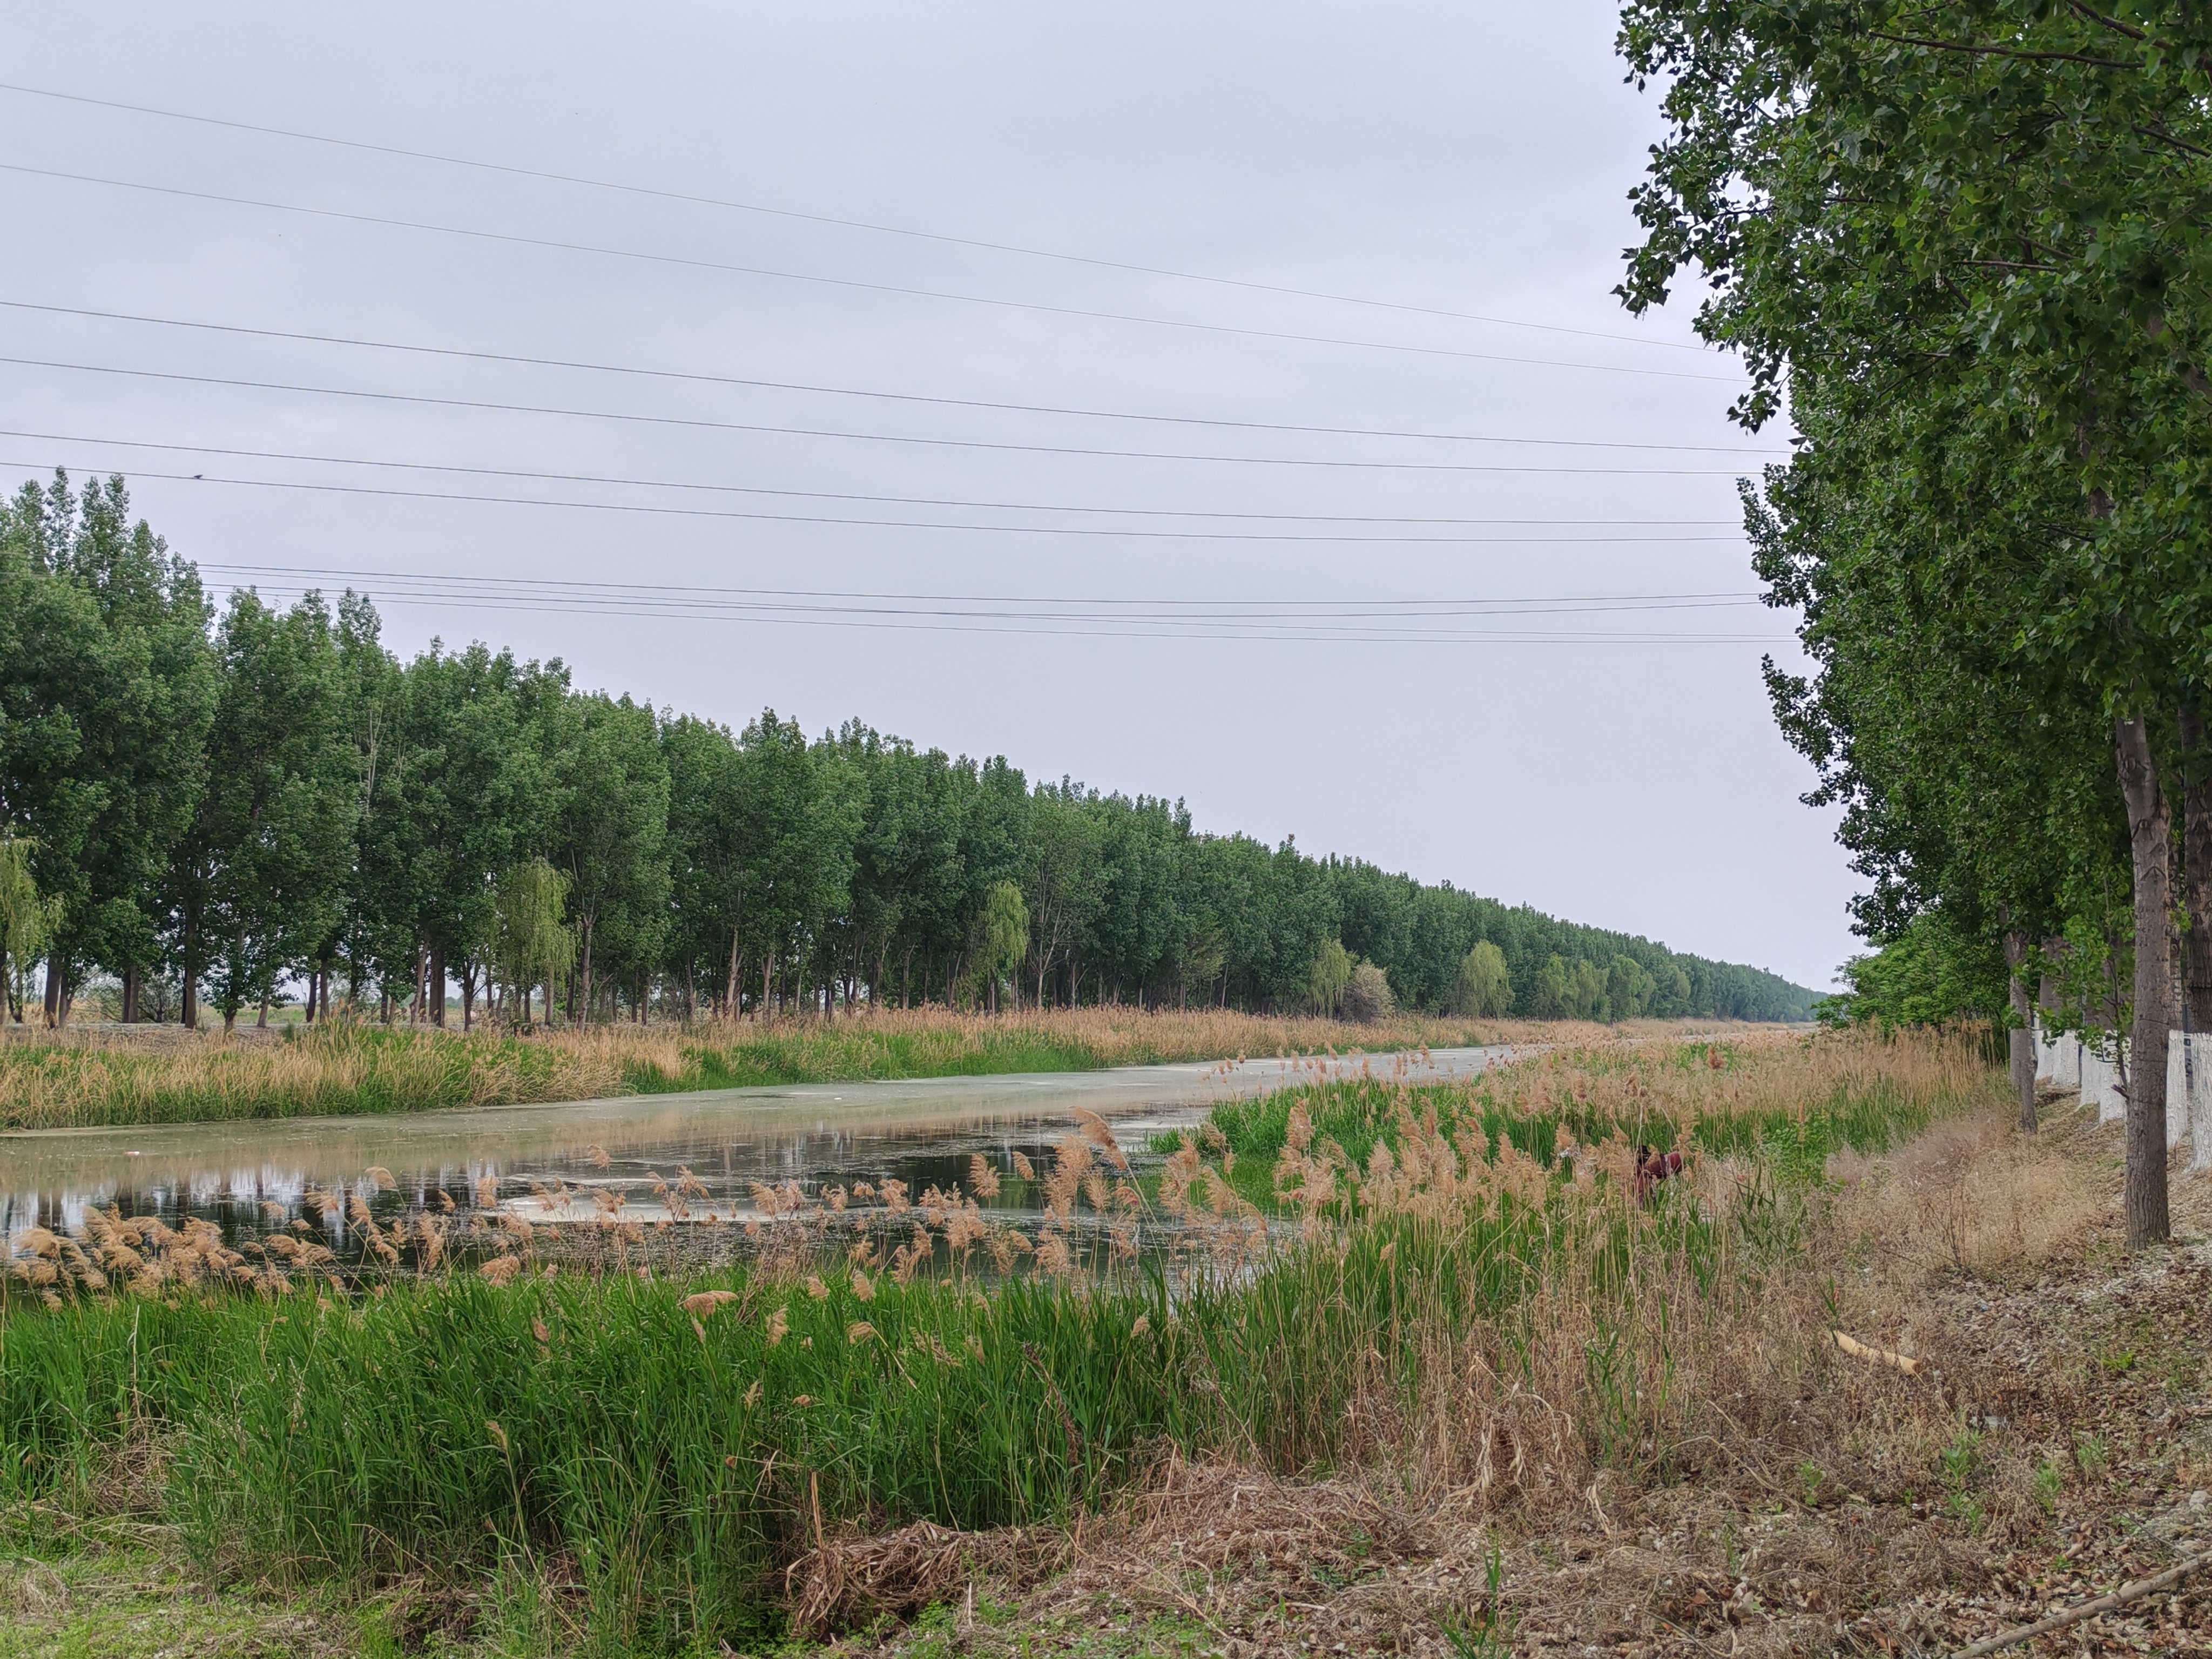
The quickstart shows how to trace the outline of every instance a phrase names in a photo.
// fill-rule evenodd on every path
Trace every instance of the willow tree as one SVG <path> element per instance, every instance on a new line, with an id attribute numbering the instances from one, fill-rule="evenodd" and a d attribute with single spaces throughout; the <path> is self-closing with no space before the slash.
<path id="1" fill-rule="evenodd" d="M 1452 1011 L 1464 1018 L 1504 1014 L 1510 1008 L 1512 994 L 1508 964 L 1502 951 L 1493 941 L 1478 941 L 1462 959 L 1454 981 Z"/>
<path id="2" fill-rule="evenodd" d="M 0 1024 L 4 1024 L 11 1010 L 17 1023 L 24 1023 L 22 1002 L 27 991 L 29 966 L 43 954 L 60 918 L 61 902 L 58 896 L 50 897 L 40 894 L 31 863 L 36 843 L 0 830 Z"/>
<path id="3" fill-rule="evenodd" d="M 1012 984 L 1016 1010 L 1019 1006 L 1019 980 L 1016 975 L 1029 946 L 1030 916 L 1018 885 L 1011 881 L 1000 881 L 989 891 L 977 924 L 974 950 L 975 970 L 981 982 L 993 1012 L 998 1010 L 998 995 L 1002 981 Z"/>
<path id="4" fill-rule="evenodd" d="M 509 1000 L 508 1024 L 526 1026 L 531 1023 L 531 996 L 534 988 L 543 986 L 549 1023 L 553 1007 L 553 987 L 575 962 L 575 937 L 562 921 L 569 890 L 568 876 L 541 858 L 526 861 L 501 874 L 493 895 L 489 955 Z M 511 1012 L 519 997 L 520 1012 Z"/>

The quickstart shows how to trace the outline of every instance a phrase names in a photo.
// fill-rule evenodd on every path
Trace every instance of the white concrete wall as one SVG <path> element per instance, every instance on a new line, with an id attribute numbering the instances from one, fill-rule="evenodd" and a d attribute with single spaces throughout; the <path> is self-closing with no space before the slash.
<path id="1" fill-rule="evenodd" d="M 2212 1033 L 2189 1033 L 2170 1032 L 2167 1077 L 2167 1145 L 2170 1149 L 2178 1145 L 2185 1133 L 2191 1139 L 2191 1170 L 2212 1170 Z"/>
<path id="2" fill-rule="evenodd" d="M 2191 1170 L 2212 1170 L 2212 1033 L 2185 1034 L 2177 1030 L 2168 1033 L 2166 1143 L 2170 1151 L 2187 1137 L 2191 1146 Z M 2126 1102 L 2119 1091 L 2118 1067 L 2070 1035 L 2047 1036 L 2039 1028 L 2035 1034 L 2038 1079 L 2060 1085 L 2078 1083 L 2081 1104 L 2097 1106 L 2100 1122 L 2124 1119 Z"/>
<path id="3" fill-rule="evenodd" d="M 2082 1046 L 2080 1036 L 2069 1033 L 2047 1034 L 2038 1024 L 2035 1033 L 2037 1079 L 2059 1087 L 2079 1086 L 2081 1080 L 2081 1066 Z"/>
<path id="4" fill-rule="evenodd" d="M 2098 1108 L 2100 1122 L 2121 1119 L 2124 1115 L 2124 1101 L 2118 1090 L 2118 1071 L 2114 1060 L 2100 1056 L 2085 1045 L 2080 1050 L 2081 1104 Z M 2120 1043 L 2118 1051 L 2124 1055 L 2126 1045 Z"/>

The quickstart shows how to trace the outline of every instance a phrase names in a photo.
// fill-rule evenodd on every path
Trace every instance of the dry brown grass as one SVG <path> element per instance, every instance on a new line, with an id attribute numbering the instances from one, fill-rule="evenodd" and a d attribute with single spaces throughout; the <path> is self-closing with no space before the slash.
<path id="1" fill-rule="evenodd" d="M 1194 1467 L 1169 1456 L 1127 1500 L 1075 1528 L 1004 1535 L 832 1540 L 793 1569 L 802 1607 L 843 1615 L 974 1605 L 977 1580 L 1018 1609 L 995 1626 L 961 1615 L 960 1644 L 987 1656 L 1082 1651 L 1085 1631 L 1106 1626 L 1139 1640 L 1163 1619 L 1227 1654 L 1387 1651 L 1428 1656 L 1512 1652 L 1766 1655 L 1941 1651 L 2161 1566 L 2191 1534 L 2190 1487 L 2212 1480 L 2212 1428 L 2178 1437 L 2172 1425 L 2211 1414 L 2203 1357 L 2185 1339 L 2212 1273 L 2212 1247 L 2196 1246 L 2194 1267 L 2111 1255 L 2116 1170 L 2111 1130 L 2064 1113 L 2038 1138 L 2011 1130 L 1998 1109 L 1941 1121 L 1886 1158 L 1844 1154 L 1774 1249 L 1734 1251 L 1706 1294 L 1685 1258 L 1641 1251 L 1626 1281 L 1606 1291 L 1573 1271 L 1551 1275 L 1510 1327 L 1452 1343 L 1419 1332 L 1421 1389 L 1409 1408 L 1390 1358 L 1376 1352 L 1358 1455 L 1322 1480 L 1270 1473 L 1245 1456 Z M 2201 1587 L 2075 1631 L 2053 1652 L 2212 1652 L 2212 1591 Z M 1703 1197 L 1753 1222 L 1765 1204 L 1743 1165 L 1708 1164 Z M 1927 1361 L 1918 1376 L 1847 1357 L 1829 1339 L 1837 1326 Z M 2212 1182 L 2181 1189 L 2178 1214 L 2212 1221 Z M 1626 1365 L 1598 1388 L 1592 1354 L 1607 1348 Z M 2154 1372 L 2146 1369 L 2152 1328 L 2172 1330 Z M 1631 1431 L 1610 1438 L 1590 1431 L 1609 1408 Z"/>
<path id="2" fill-rule="evenodd" d="M 1562 1026 L 1545 1051 L 1483 1080 L 1486 1093 L 1522 1114 L 1592 1108 L 1620 1121 L 1643 1116 L 1670 1122 L 1685 1133 L 1698 1119 L 1788 1115 L 1799 1120 L 1839 1098 L 1881 1095 L 1932 1103 L 1995 1103 L 1999 1098 L 1978 1033 L 1909 1031 L 1887 1035 L 1868 1029 L 1808 1031 L 1771 1026 L 1688 1027 L 1660 1022 L 1634 1022 L 1618 1029 Z M 1710 1037 L 1695 1053 L 1683 1041 Z"/>
<path id="3" fill-rule="evenodd" d="M 1182 1012 L 1088 1006 L 995 1016 L 940 1009 L 883 1009 L 834 1019 L 599 1025 L 519 1036 L 486 1029 L 468 1034 L 426 1027 L 327 1025 L 311 1030 L 188 1032 L 173 1027 L 88 1026 L 8 1034 L 0 1042 L 0 1129 L 396 1111 L 599 1098 L 657 1089 L 915 1077 L 1500 1043 L 1587 1042 L 1614 1035 L 1612 1028 L 1571 1023 L 1472 1021 L 1402 1014 L 1367 1024 L 1304 1018 L 1267 1018 L 1216 1009 Z M 1683 1032 L 1690 1024 L 1644 1021 L 1622 1030 Z"/>
<path id="4" fill-rule="evenodd" d="M 1998 1115 L 1984 1115 L 1941 1121 L 1890 1158 L 1868 1158 L 1845 1150 L 1831 1158 L 1830 1173 L 1842 1188 L 1830 1224 L 1838 1247 L 1861 1263 L 1878 1264 L 1887 1282 L 1905 1289 L 1945 1268 L 1994 1276 L 2034 1265 L 2084 1231 L 2106 1202 L 2096 1177 L 2096 1159 L 2062 1128 L 2045 1136 L 2022 1136 Z"/>

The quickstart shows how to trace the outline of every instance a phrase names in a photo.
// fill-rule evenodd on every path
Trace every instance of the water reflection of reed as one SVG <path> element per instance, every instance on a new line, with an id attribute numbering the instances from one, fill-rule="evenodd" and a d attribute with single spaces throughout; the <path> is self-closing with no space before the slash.
<path id="1" fill-rule="evenodd" d="M 1175 1068 L 1060 1079 L 948 1079 L 887 1085 L 836 1085 L 449 1112 L 410 1118 L 221 1124 L 0 1138 L 0 1233 L 34 1227 L 74 1232 L 94 1209 L 153 1218 L 174 1231 L 192 1218 L 214 1226 L 231 1248 L 304 1218 L 324 1228 L 311 1194 L 360 1190 L 383 1214 L 437 1210 L 443 1192 L 467 1208 L 487 1176 L 498 1182 L 498 1204 L 556 1225 L 593 1219 L 596 1191 L 618 1190 L 631 1218 L 682 1221 L 652 1189 L 658 1172 L 682 1167 L 734 1189 L 717 1208 L 738 1212 L 749 1182 L 848 1185 L 887 1173 L 917 1191 L 960 1182 L 970 1155 L 988 1152 L 1006 1169 L 1011 1154 L 1043 1156 L 1077 1099 L 1134 1127 L 1131 1144 L 1197 1120 L 1212 1104 L 1314 1074 L 1311 1065 L 1288 1068 L 1274 1064 Z M 1483 1055 L 1438 1055 L 1431 1068 L 1440 1077 L 1480 1064 Z M 397 1172 L 390 1194 L 363 1185 L 369 1168 Z M 532 1184 L 569 1195 L 548 1213 Z M 343 1237 L 344 1207 L 328 1230 Z"/>
<path id="2" fill-rule="evenodd" d="M 939 1173 L 923 1182 L 889 1173 L 865 1180 L 710 1179 L 682 1164 L 672 1174 L 617 1172 L 612 1152 L 593 1142 L 581 1150 L 587 1176 L 421 1177 L 406 1186 L 379 1165 L 343 1183 L 294 1182 L 281 1197 L 225 1192 L 222 1216 L 88 1201 L 66 1222 L 13 1228 L 5 1282 L 58 1308 L 70 1294 L 159 1293 L 216 1285 L 279 1297 L 307 1287 L 346 1295 L 390 1282 L 472 1270 L 496 1285 L 569 1267 L 592 1273 L 673 1276 L 739 1257 L 774 1277 L 800 1278 L 819 1297 L 834 1273 L 864 1302 L 878 1278 L 903 1286 L 926 1273 L 963 1283 L 972 1278 L 1111 1281 L 1146 1259 L 1201 1254 L 1212 1272 L 1236 1273 L 1261 1253 L 1270 1236 L 1267 1222 L 1201 1159 L 1191 1133 L 1165 1161 L 1127 1151 L 1104 1116 L 1078 1108 L 1074 1127 L 1046 1146 L 922 1156 Z M 1139 1160 L 1160 1166 L 1148 1182 Z"/>

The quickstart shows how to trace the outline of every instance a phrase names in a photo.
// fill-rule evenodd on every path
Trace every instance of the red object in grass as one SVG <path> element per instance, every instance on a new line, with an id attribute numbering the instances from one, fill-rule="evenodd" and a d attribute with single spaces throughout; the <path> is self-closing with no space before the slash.
<path id="1" fill-rule="evenodd" d="M 1679 1151 L 1659 1154 L 1645 1145 L 1638 1148 L 1635 1182 L 1636 1196 L 1639 1201 L 1646 1201 L 1656 1184 L 1679 1176 L 1683 1170 L 1683 1158 Z"/>

